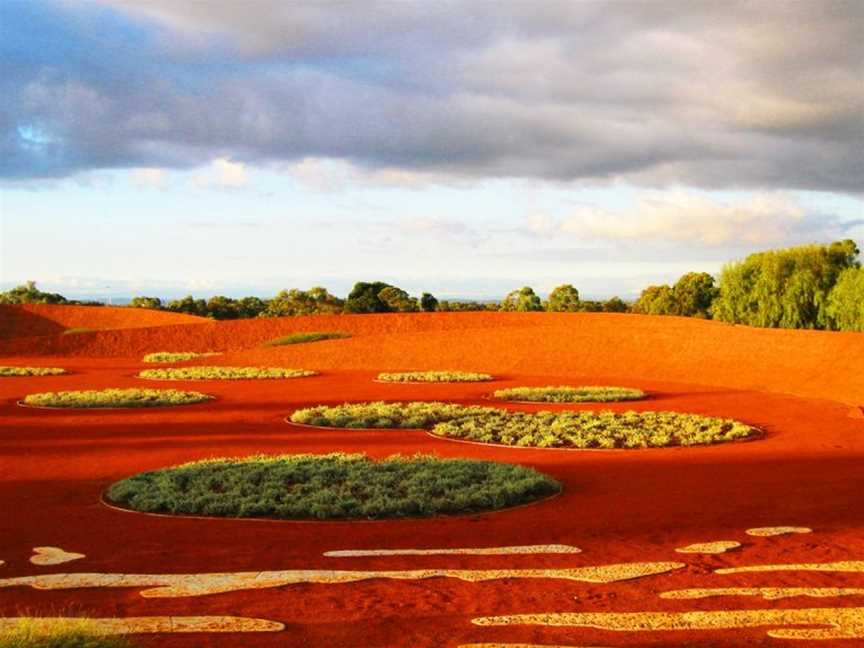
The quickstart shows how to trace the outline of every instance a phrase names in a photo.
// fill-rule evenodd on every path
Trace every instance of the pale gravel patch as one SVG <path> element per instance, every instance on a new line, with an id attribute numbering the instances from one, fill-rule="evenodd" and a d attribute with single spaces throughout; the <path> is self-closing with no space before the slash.
<path id="1" fill-rule="evenodd" d="M 787 571 L 843 572 L 848 573 L 864 573 L 864 561 L 838 561 L 827 563 L 801 563 L 775 564 L 744 566 L 729 568 L 725 568 L 714 570 L 718 574 L 728 574 L 762 572 Z"/>
<path id="2" fill-rule="evenodd" d="M 68 552 L 58 547 L 42 546 L 42 547 L 33 547 L 34 555 L 29 559 L 32 564 L 40 566 L 50 566 L 62 564 L 85 558 L 85 554 Z"/>
<path id="3" fill-rule="evenodd" d="M 570 545 L 556 545 L 535 545 L 477 548 L 424 549 L 385 549 L 363 550 L 341 550 L 324 552 L 323 556 L 330 557 L 396 556 L 401 555 L 506 555 L 529 554 L 555 554 L 582 553 L 580 548 Z"/>
<path id="4" fill-rule="evenodd" d="M 701 612 L 560 613 L 528 614 L 474 618 L 471 623 L 483 626 L 535 625 L 546 626 L 589 627 L 604 630 L 632 632 L 731 629 L 769 627 L 767 635 L 774 638 L 818 640 L 864 638 L 864 608 L 811 608 L 807 609 L 730 610 Z M 827 626 L 822 628 L 802 629 L 776 626 Z"/>
<path id="5" fill-rule="evenodd" d="M 741 547 L 741 543 L 734 541 L 712 541 L 714 542 L 697 543 L 675 549 L 676 552 L 681 553 L 712 554 L 720 554 Z"/>
<path id="6" fill-rule="evenodd" d="M 151 616 L 149 617 L 102 618 L 75 617 L 0 617 L 0 631 L 14 630 L 20 623 L 26 623 L 29 627 L 43 625 L 47 628 L 54 624 L 86 621 L 88 627 L 101 634 L 143 634 L 166 633 L 184 633 L 269 632 L 276 632 L 284 630 L 284 624 L 269 620 L 243 617 L 225 616 Z"/>
<path id="7" fill-rule="evenodd" d="M 740 588 L 699 588 L 669 591 L 660 593 L 660 599 L 688 600 L 730 596 L 745 596 L 760 597 L 766 600 L 776 600 L 797 597 L 828 598 L 854 596 L 864 596 L 864 588 L 844 588 L 818 587 L 812 588 L 790 587 L 755 587 L 749 588 L 744 587 Z"/>
<path id="8" fill-rule="evenodd" d="M 770 537 L 791 534 L 803 534 L 812 533 L 812 529 L 805 527 L 781 526 L 776 527 L 763 527 L 747 529 L 745 533 L 751 536 L 760 537 Z"/>
<path id="9" fill-rule="evenodd" d="M 661 574 L 686 567 L 685 563 L 671 562 L 628 563 L 565 569 L 515 569 L 481 570 L 439 569 L 388 571 L 299 570 L 194 574 L 143 574 L 73 573 L 27 576 L 0 580 L 0 587 L 30 586 L 36 589 L 53 590 L 98 587 L 128 587 L 145 588 L 140 595 L 151 598 L 194 596 L 253 589 L 263 589 L 303 583 L 329 584 L 355 582 L 373 579 L 418 580 L 433 578 L 450 578 L 471 582 L 477 582 L 512 578 L 557 579 L 594 583 L 610 583 Z"/>

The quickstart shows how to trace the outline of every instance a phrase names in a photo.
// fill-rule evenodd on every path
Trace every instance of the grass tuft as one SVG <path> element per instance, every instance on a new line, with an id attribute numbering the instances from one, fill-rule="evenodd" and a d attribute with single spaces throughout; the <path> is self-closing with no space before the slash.
<path id="1" fill-rule="evenodd" d="M 25 376 L 46 376 L 67 374 L 67 370 L 62 368 L 50 367 L 27 367 L 5 366 L 0 366 L 0 377 Z"/>
<path id="2" fill-rule="evenodd" d="M 145 355 L 141 360 L 146 363 L 167 363 L 182 362 L 202 357 L 209 357 L 221 354 L 217 352 L 155 352 Z"/>
<path id="3" fill-rule="evenodd" d="M 610 411 L 548 412 L 528 413 L 499 411 L 493 414 L 455 419 L 437 424 L 432 433 L 445 437 L 522 447 L 559 448 L 635 448 L 704 445 L 746 439 L 756 435 L 756 429 L 735 420 L 672 412 L 633 412 L 615 413 Z"/>
<path id="4" fill-rule="evenodd" d="M 374 460 L 364 455 L 335 453 L 327 455 L 293 455 L 211 459 L 139 474 L 115 483 L 106 494 L 110 501 L 139 511 L 223 517 L 267 517 L 285 519 L 345 519 L 419 517 L 489 511 L 530 502 L 558 492 L 561 486 L 553 479 L 530 468 L 497 462 L 460 459 L 442 459 L 431 456 L 392 456 L 382 460 Z"/>
<path id="5" fill-rule="evenodd" d="M 104 634 L 88 618 L 52 618 L 27 617 L 19 618 L 11 628 L 0 629 L 0 648 L 131 648 L 132 644 L 125 637 Z"/>
<path id="6" fill-rule="evenodd" d="M 22 402 L 28 405 L 44 407 L 77 408 L 126 408 L 172 406 L 191 404 L 211 400 L 213 396 L 197 392 L 173 390 L 139 389 L 115 389 L 72 391 L 48 392 L 26 395 Z"/>
<path id="7" fill-rule="evenodd" d="M 263 346 L 268 347 L 299 344 L 334 339 L 342 339 L 351 337 L 350 333 L 340 332 L 302 332 L 291 334 L 270 340 L 264 343 Z"/>
<path id="8" fill-rule="evenodd" d="M 219 366 L 195 366 L 186 367 L 142 370 L 137 376 L 144 379 L 161 380 L 225 380 L 298 378 L 316 375 L 317 372 L 305 370 L 277 367 L 241 367 Z"/>
<path id="9" fill-rule="evenodd" d="M 290 417 L 291 422 L 311 425 L 344 428 L 397 428 L 408 429 L 427 428 L 437 423 L 463 417 L 495 413 L 497 409 L 488 407 L 468 406 L 439 402 L 422 402 L 390 403 L 378 401 L 363 403 L 347 403 L 335 406 L 319 406 L 297 410 Z"/>
<path id="10" fill-rule="evenodd" d="M 493 376 L 483 373 L 476 373 L 453 371 L 427 371 L 421 372 L 379 373 L 376 380 L 387 382 L 424 382 L 439 383 L 454 382 L 483 382 L 493 380 Z"/>
<path id="11" fill-rule="evenodd" d="M 494 399 L 509 401 L 543 402 L 558 403 L 587 402 L 607 402 L 637 400 L 643 399 L 647 396 L 642 390 L 618 387 L 596 386 L 582 386 L 578 387 L 564 386 L 549 386 L 547 387 L 519 387 L 496 390 L 493 394 Z"/>

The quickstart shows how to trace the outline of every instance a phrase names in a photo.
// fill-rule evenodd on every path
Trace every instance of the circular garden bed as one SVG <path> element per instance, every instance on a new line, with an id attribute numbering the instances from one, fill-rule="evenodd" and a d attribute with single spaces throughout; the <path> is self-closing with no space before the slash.
<path id="1" fill-rule="evenodd" d="M 9 366 L 0 366 L 0 377 L 47 376 L 62 375 L 68 373 L 66 369 L 54 367 L 31 367 Z"/>
<path id="2" fill-rule="evenodd" d="M 434 424 L 453 419 L 470 416 L 477 416 L 489 413 L 493 414 L 499 410 L 489 407 L 469 406 L 440 402 L 419 402 L 392 403 L 378 401 L 362 403 L 349 403 L 333 406 L 319 406 L 297 410 L 289 418 L 290 422 L 321 427 L 350 428 L 362 429 L 369 428 L 390 428 L 413 429 L 429 428 Z"/>
<path id="3" fill-rule="evenodd" d="M 277 379 L 298 378 L 316 375 L 317 372 L 305 370 L 276 367 L 241 367 L 219 366 L 193 366 L 187 367 L 152 369 L 144 370 L 138 373 L 138 377 L 146 379 L 157 380 L 232 380 L 257 379 Z"/>
<path id="4" fill-rule="evenodd" d="M 65 391 L 36 393 L 25 396 L 22 402 L 24 406 L 51 408 L 139 408 L 186 405 L 211 400 L 214 396 L 192 391 L 141 389 L 105 389 L 99 390 Z"/>
<path id="5" fill-rule="evenodd" d="M 426 371 L 418 372 L 379 373 L 376 380 L 380 382 L 405 383 L 439 383 L 462 382 L 485 382 L 493 380 L 493 376 L 483 373 L 478 373 L 451 371 Z"/>
<path id="6" fill-rule="evenodd" d="M 514 402 L 569 403 L 594 402 L 608 402 L 638 400 L 646 398 L 645 392 L 637 389 L 603 386 L 582 386 L 578 387 L 564 386 L 548 386 L 546 387 L 517 387 L 497 390 L 492 394 L 493 399 Z"/>
<path id="7" fill-rule="evenodd" d="M 141 360 L 146 363 L 166 363 L 183 362 L 202 357 L 209 357 L 221 354 L 217 352 L 155 352 L 145 355 Z"/>
<path id="8" fill-rule="evenodd" d="M 138 474 L 113 484 L 105 495 L 109 503 L 141 512 L 222 517 L 296 519 L 349 519 L 418 517 L 485 512 L 528 503 L 559 493 L 561 486 L 555 480 L 530 468 L 497 462 L 460 459 L 443 459 L 431 456 L 395 456 L 376 461 L 362 454 L 338 454 L 324 455 L 294 455 L 212 459 Z"/>

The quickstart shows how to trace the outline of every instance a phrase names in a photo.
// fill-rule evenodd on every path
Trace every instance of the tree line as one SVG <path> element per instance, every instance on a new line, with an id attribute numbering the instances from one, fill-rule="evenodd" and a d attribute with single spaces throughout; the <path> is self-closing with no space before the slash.
<path id="1" fill-rule="evenodd" d="M 383 282 L 358 282 L 344 300 L 322 287 L 283 290 L 272 298 L 215 296 L 205 300 L 190 296 L 165 302 L 157 297 L 140 296 L 132 299 L 128 306 L 172 311 L 220 319 L 231 319 L 322 314 L 498 310 L 504 311 L 597 312 L 633 313 L 704 318 L 759 327 L 864 331 L 864 269 L 858 259 L 860 252 L 854 241 L 846 240 L 823 245 L 810 245 L 760 252 L 726 265 L 717 278 L 706 272 L 688 272 L 672 285 L 655 285 L 647 287 L 632 305 L 617 297 L 602 301 L 584 300 L 572 284 L 556 286 L 543 301 L 529 285 L 512 291 L 499 302 L 440 300 L 426 291 L 416 298 L 399 287 Z M 33 281 L 0 294 L 0 304 L 35 303 L 94 303 L 70 301 L 58 294 L 41 292 Z"/>

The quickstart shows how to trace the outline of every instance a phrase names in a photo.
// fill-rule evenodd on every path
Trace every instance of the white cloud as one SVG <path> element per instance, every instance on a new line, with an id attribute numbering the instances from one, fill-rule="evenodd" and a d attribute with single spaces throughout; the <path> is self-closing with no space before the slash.
<path id="1" fill-rule="evenodd" d="M 141 167 L 143 168 L 132 169 L 131 174 L 132 180 L 135 185 L 140 187 L 159 188 L 164 187 L 169 173 L 164 169 L 153 167 Z"/>
<path id="2" fill-rule="evenodd" d="M 243 163 L 234 162 L 227 158 L 217 158 L 202 172 L 194 176 L 194 183 L 202 187 L 213 187 L 231 189 L 238 189 L 247 186 L 248 182 L 246 167 Z"/>

